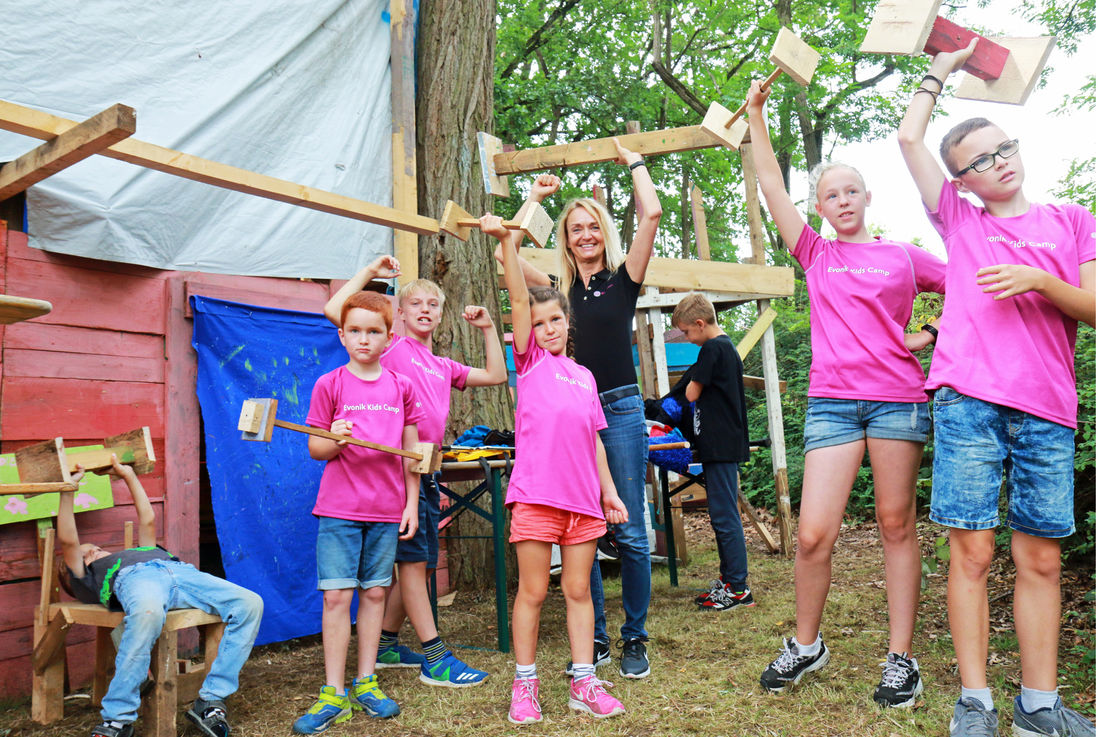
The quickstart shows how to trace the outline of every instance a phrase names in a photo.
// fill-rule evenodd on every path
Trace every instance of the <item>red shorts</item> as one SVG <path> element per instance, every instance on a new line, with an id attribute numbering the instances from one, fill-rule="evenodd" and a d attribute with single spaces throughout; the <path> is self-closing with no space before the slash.
<path id="1" fill-rule="evenodd" d="M 598 539 L 606 533 L 606 522 L 601 518 L 542 505 L 517 502 L 512 505 L 510 543 L 533 540 L 562 545 L 573 545 Z"/>

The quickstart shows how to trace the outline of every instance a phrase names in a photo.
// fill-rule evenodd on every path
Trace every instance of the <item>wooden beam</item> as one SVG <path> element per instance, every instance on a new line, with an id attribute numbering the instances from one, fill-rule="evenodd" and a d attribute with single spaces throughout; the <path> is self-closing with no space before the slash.
<path id="1" fill-rule="evenodd" d="M 32 664 L 35 674 L 41 676 L 54 663 L 64 646 L 66 634 L 73 624 L 66 620 L 62 612 L 57 611 L 42 631 L 41 637 L 37 639 L 32 655 Z"/>
<path id="2" fill-rule="evenodd" d="M 187 179 L 339 216 L 422 234 L 438 233 L 438 224 L 436 220 L 250 171 L 130 138 L 121 141 L 100 152 L 104 156 Z M 45 140 L 52 139 L 77 125 L 76 121 L 0 100 L 0 129 Z"/>
<path id="3" fill-rule="evenodd" d="M 877 5 L 873 17 L 860 48 L 862 53 L 875 53 L 913 55 L 922 53 L 943 0 L 881 0 Z"/>
<path id="4" fill-rule="evenodd" d="M 765 397 L 768 425 L 768 431 L 771 442 L 771 457 L 775 483 L 775 492 L 781 550 L 784 556 L 792 557 L 794 553 L 794 540 L 792 532 L 792 516 L 789 492 L 785 441 L 781 402 L 778 387 L 778 379 L 775 342 L 773 325 L 769 325 L 764 333 L 762 343 L 762 359 L 765 383 Z M 761 314 L 770 309 L 768 300 L 759 300 L 758 307 Z"/>
<path id="5" fill-rule="evenodd" d="M 954 94 L 961 98 L 1021 105 L 1025 103 L 1035 86 L 1055 44 L 1055 37 L 1046 36 L 1033 38 L 993 38 L 996 43 L 1007 48 L 1010 54 L 999 78 L 986 81 L 970 75 L 963 76 Z"/>
<path id="6" fill-rule="evenodd" d="M 411 214 L 418 213 L 416 157 L 414 54 L 415 13 L 412 0 L 390 0 L 392 146 L 393 208 Z M 394 234 L 394 254 L 402 266 L 398 284 L 404 284 L 419 277 L 418 238 L 414 233 L 398 230 Z"/>
<path id="7" fill-rule="evenodd" d="M 651 326 L 652 357 L 656 375 L 656 398 L 666 395 L 670 390 L 662 314 L 659 308 L 650 308 L 648 312 L 648 320 Z M 646 286 L 643 293 L 651 295 L 656 292 L 656 287 Z M 682 554 L 685 559 L 685 550 Z"/>
<path id="8" fill-rule="evenodd" d="M 939 15 L 934 21 L 931 32 L 923 49 L 925 53 L 934 56 L 942 52 L 951 52 L 966 48 L 973 39 L 978 39 L 973 53 L 960 69 L 980 79 L 993 80 L 1001 76 L 1010 52 L 1002 46 Z"/>
<path id="9" fill-rule="evenodd" d="M 638 361 L 644 398 L 658 398 L 656 383 L 656 378 L 652 348 L 651 332 L 646 311 L 638 307 L 635 314 L 635 322 L 636 326 L 635 335 L 638 352 Z"/>
<path id="10" fill-rule="evenodd" d="M 757 172 L 754 163 L 752 146 L 748 143 L 741 143 L 740 149 L 742 170 L 743 170 L 745 190 L 745 205 L 748 221 L 752 255 L 748 262 L 760 265 L 766 265 L 766 242 L 757 183 Z"/>
<path id="11" fill-rule="evenodd" d="M 771 307 L 767 307 L 765 311 L 760 314 L 753 326 L 747 332 L 736 347 L 741 360 L 751 351 L 765 332 L 771 325 L 777 316 L 777 312 Z"/>
<path id="12" fill-rule="evenodd" d="M 45 493 L 56 493 L 62 491 L 75 491 L 78 487 L 77 483 L 71 482 L 52 482 L 20 483 L 0 484 L 0 494 L 4 495 L 19 494 L 26 496 Z"/>
<path id="13" fill-rule="evenodd" d="M 741 513 L 741 518 L 746 517 L 749 521 L 753 528 L 763 541 L 770 553 L 776 553 L 780 552 L 780 548 L 763 521 L 758 517 L 757 513 L 741 492 L 738 492 L 738 502 Z"/>
<path id="14" fill-rule="evenodd" d="M 636 306 L 637 310 L 659 307 L 665 310 L 672 310 L 685 297 L 688 292 L 680 291 L 669 291 L 651 295 L 641 294 L 638 298 Z M 759 299 L 761 295 L 754 293 L 732 292 L 714 292 L 691 290 L 703 295 L 716 306 L 734 304 Z"/>
<path id="15" fill-rule="evenodd" d="M 62 438 L 59 437 L 21 448 L 15 451 L 16 468 L 21 484 L 54 483 L 72 483 L 67 466 L 64 461 L 65 452 Z M 12 484 L 6 484 L 5 487 L 12 488 Z"/>
<path id="16" fill-rule="evenodd" d="M 6 295 L 0 295 L 0 325 L 18 322 L 48 314 L 53 308 L 49 301 Z"/>
<path id="17" fill-rule="evenodd" d="M 760 390 L 765 391 L 765 379 L 762 377 L 744 375 L 743 380 L 745 388 Z M 785 393 L 787 389 L 787 383 L 784 379 L 778 382 L 778 389 L 779 393 Z"/>
<path id="18" fill-rule="evenodd" d="M 694 184 L 690 191 L 690 195 L 697 254 L 699 259 L 706 261 L 710 260 L 710 249 L 705 212 L 703 204 L 702 191 Z"/>
<path id="19" fill-rule="evenodd" d="M 0 200 L 6 199 L 29 187 L 133 134 L 136 129 L 136 115 L 133 108 L 120 104 L 116 104 L 32 150 L 15 160 L 0 167 Z"/>

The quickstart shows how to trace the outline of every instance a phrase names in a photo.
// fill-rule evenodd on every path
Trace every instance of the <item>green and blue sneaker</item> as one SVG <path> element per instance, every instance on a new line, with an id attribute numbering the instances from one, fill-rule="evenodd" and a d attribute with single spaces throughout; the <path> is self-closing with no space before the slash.
<path id="1" fill-rule="evenodd" d="M 398 704 L 391 698 L 385 695 L 381 690 L 376 675 L 372 675 L 361 678 L 357 678 L 352 682 L 351 695 L 351 707 L 365 711 L 370 717 L 381 718 L 389 718 L 398 715 L 400 711 Z"/>
<path id="2" fill-rule="evenodd" d="M 338 694 L 333 686 L 322 686 L 317 702 L 309 708 L 307 712 L 295 721 L 292 728 L 293 732 L 299 734 L 317 734 L 325 731 L 334 724 L 349 720 L 352 716 L 352 706 L 346 694 Z"/>
<path id="3" fill-rule="evenodd" d="M 412 650 L 405 646 L 400 644 L 379 650 L 376 662 L 376 668 L 419 668 L 427 662 L 425 656 Z"/>
<path id="4" fill-rule="evenodd" d="M 473 668 L 454 656 L 448 649 L 443 655 L 441 659 L 432 665 L 425 661 L 420 668 L 420 680 L 429 685 L 451 687 L 469 687 L 478 685 L 484 681 L 488 674 Z"/>

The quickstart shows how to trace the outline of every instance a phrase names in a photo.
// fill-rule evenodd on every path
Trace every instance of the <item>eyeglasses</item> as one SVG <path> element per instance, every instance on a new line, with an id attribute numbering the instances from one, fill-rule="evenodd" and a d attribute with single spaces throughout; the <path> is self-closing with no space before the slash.
<path id="1" fill-rule="evenodd" d="M 981 173 L 990 169 L 995 165 L 995 157 L 997 156 L 1005 160 L 1017 154 L 1019 147 L 1019 143 L 1018 139 L 1013 139 L 1003 143 L 993 152 L 982 155 L 969 165 L 957 172 L 956 177 L 959 177 L 970 170 Z"/>

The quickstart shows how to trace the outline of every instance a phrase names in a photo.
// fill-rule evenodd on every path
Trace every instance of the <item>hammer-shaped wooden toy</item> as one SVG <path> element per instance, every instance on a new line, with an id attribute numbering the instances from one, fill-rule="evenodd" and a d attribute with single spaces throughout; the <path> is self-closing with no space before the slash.
<path id="1" fill-rule="evenodd" d="M 769 58 L 777 67 L 763 82 L 761 86 L 764 91 L 770 88 L 774 81 L 784 72 L 802 86 L 807 86 L 811 79 L 819 62 L 819 53 L 788 29 L 783 26 L 778 33 Z M 748 131 L 748 126 L 743 116 L 747 109 L 747 102 L 743 103 L 734 114 L 718 103 L 712 102 L 701 125 L 701 129 L 717 141 L 734 150 L 738 149 Z"/>
<path id="2" fill-rule="evenodd" d="M 392 447 L 334 433 L 326 430 L 276 419 L 277 399 L 269 398 L 252 398 L 244 401 L 238 423 L 238 429 L 242 431 L 242 438 L 246 440 L 270 442 L 274 427 L 278 427 L 315 436 L 329 439 L 409 458 L 418 462 L 411 469 L 416 473 L 421 474 L 432 473 L 440 469 L 442 458 L 440 449 L 432 443 L 417 443 L 415 452 Z"/>
<path id="3" fill-rule="evenodd" d="M 554 224 L 552 219 L 540 204 L 535 203 L 529 208 L 521 221 L 504 221 L 503 226 L 510 230 L 520 230 L 540 247 L 544 247 L 553 231 Z M 464 241 L 468 240 L 472 228 L 479 228 L 480 221 L 452 201 L 447 201 L 440 223 L 440 229 Z"/>

